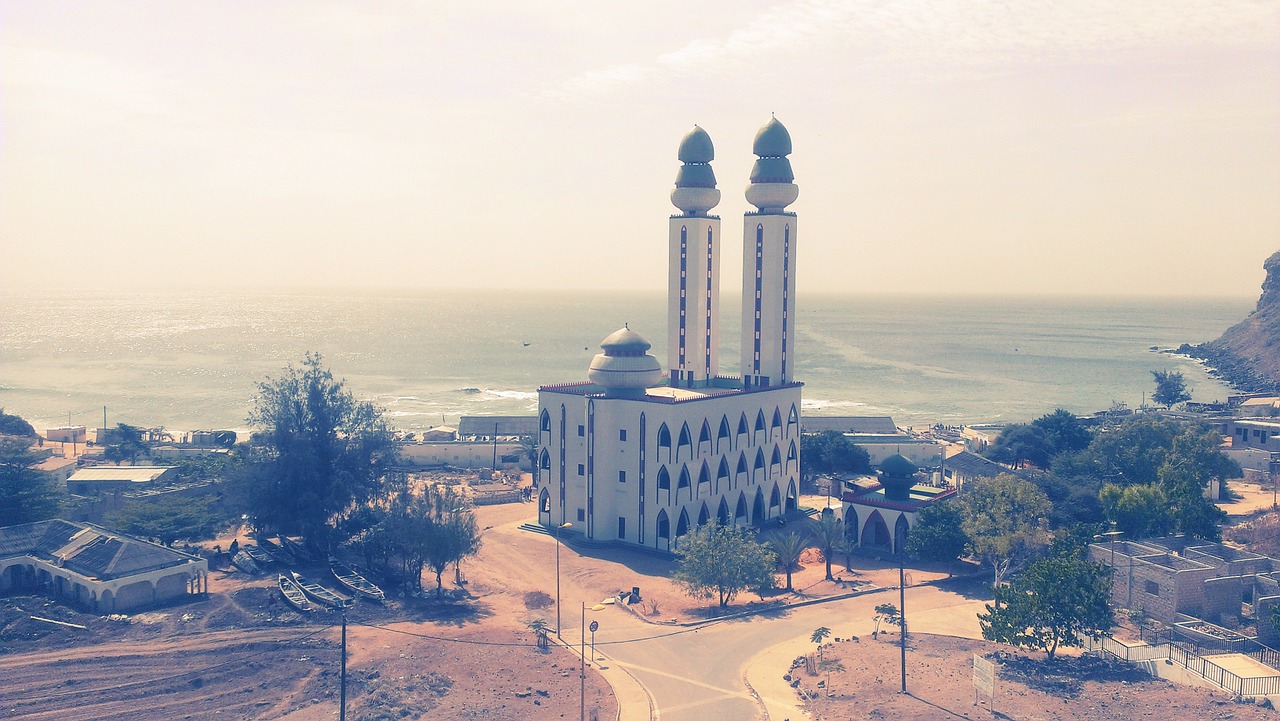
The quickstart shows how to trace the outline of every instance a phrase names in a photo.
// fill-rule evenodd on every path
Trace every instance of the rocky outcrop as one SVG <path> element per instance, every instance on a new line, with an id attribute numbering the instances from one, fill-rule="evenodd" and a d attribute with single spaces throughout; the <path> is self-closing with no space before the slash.
<path id="1" fill-rule="evenodd" d="M 1266 277 L 1262 285 L 1262 292 L 1255 309 L 1247 318 L 1230 328 L 1219 339 L 1195 346 L 1185 344 L 1177 351 L 1203 360 L 1233 387 L 1245 392 L 1280 392 L 1280 251 L 1265 260 Z"/>

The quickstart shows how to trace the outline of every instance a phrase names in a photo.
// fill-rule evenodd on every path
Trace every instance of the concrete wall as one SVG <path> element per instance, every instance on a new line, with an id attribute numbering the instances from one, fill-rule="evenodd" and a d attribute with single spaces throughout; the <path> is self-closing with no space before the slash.
<path id="1" fill-rule="evenodd" d="M 403 462 L 418 466 L 437 466 L 446 465 L 464 468 L 489 468 L 493 464 L 494 446 L 492 442 L 453 441 L 455 442 L 428 442 L 399 445 L 400 458 Z M 501 442 L 496 445 L 498 460 L 498 468 L 508 470 L 518 469 L 529 470 L 529 464 L 519 443 Z M 519 459 L 514 462 L 503 462 L 503 456 L 515 456 Z"/>

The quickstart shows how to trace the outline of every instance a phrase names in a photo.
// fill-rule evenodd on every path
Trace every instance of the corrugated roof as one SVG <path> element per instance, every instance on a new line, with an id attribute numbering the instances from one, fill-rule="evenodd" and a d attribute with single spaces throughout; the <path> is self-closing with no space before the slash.
<path id="1" fill-rule="evenodd" d="M 897 434 L 897 428 L 892 418 L 888 416 L 821 416 L 801 415 L 801 430 L 805 433 L 817 433 L 825 431 L 838 431 L 848 433 L 881 434 Z"/>
<path id="2" fill-rule="evenodd" d="M 458 435 L 463 437 L 474 436 L 532 436 L 538 434 L 537 415 L 523 416 L 498 416 L 462 416 L 458 428 Z"/>
<path id="3" fill-rule="evenodd" d="M 0 528 L 0 558 L 27 555 L 59 565 L 82 575 L 105 580 L 158 569 L 183 565 L 194 559 L 192 556 L 90 524 L 70 522 L 60 519 L 51 520 Z"/>
<path id="4" fill-rule="evenodd" d="M 86 481 L 125 481 L 139 483 L 154 481 L 166 472 L 174 468 L 167 466 L 95 466 L 82 469 L 74 473 L 68 480 L 77 482 Z"/>
<path id="5" fill-rule="evenodd" d="M 966 450 L 945 459 L 945 467 L 957 471 L 968 478 L 994 477 L 1003 473 L 1013 473 L 1009 468 Z"/>

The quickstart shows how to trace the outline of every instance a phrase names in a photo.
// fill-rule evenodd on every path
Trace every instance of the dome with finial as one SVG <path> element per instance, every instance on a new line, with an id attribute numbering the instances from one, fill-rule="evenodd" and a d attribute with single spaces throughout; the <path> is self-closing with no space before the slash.
<path id="1" fill-rule="evenodd" d="M 915 477 L 918 467 L 908 459 L 899 454 L 893 454 L 880 463 L 879 468 L 880 481 L 884 489 L 886 499 L 904 501 L 909 499 L 909 491 L 916 481 Z"/>
<path id="2" fill-rule="evenodd" d="M 671 202 L 687 215 L 694 216 L 704 215 L 718 204 L 721 198 L 721 193 L 716 187 L 716 179 L 710 163 L 714 158 L 714 148 L 709 135 L 704 129 L 696 125 L 681 141 L 678 151 L 678 158 L 682 163 L 677 175 L 674 188 L 671 193 Z"/>
<path id="3" fill-rule="evenodd" d="M 602 352 L 594 357 L 589 368 L 588 380 L 605 389 L 605 395 L 611 397 L 639 397 L 644 395 L 645 389 L 658 383 L 662 376 L 659 360 L 646 352 L 651 348 L 651 344 L 628 326 L 624 327 L 607 336 L 601 343 Z"/>
<path id="4" fill-rule="evenodd" d="M 787 130 L 774 116 L 758 131 L 753 144 L 753 151 L 758 157 L 752 169 L 746 193 L 746 199 L 762 213 L 782 213 L 787 206 L 798 198 L 798 188 L 794 183 L 794 176 L 788 156 L 792 150 L 791 138 Z"/>

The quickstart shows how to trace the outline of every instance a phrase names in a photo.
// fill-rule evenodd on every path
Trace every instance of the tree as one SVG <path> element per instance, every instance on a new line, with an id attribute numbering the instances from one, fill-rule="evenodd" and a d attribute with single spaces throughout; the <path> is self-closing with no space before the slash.
<path id="1" fill-rule="evenodd" d="M 1030 463 L 1038 467 L 1047 467 L 1053 455 L 1053 449 L 1047 433 L 1041 428 L 1031 424 L 1013 424 L 1004 428 L 987 452 L 989 458 L 1016 468 L 1020 467 L 1025 463 Z"/>
<path id="2" fill-rule="evenodd" d="M 806 538 L 795 532 L 791 532 L 772 541 L 768 544 L 776 556 L 778 563 L 784 567 L 786 578 L 786 588 L 788 592 L 793 591 L 792 575 L 807 547 Z"/>
<path id="3" fill-rule="evenodd" d="M 1047 414 L 1033 421 L 1032 425 L 1044 432 L 1053 456 L 1066 452 L 1082 450 L 1088 446 L 1092 439 L 1092 435 L 1075 415 L 1063 409 L 1056 409 L 1053 413 Z"/>
<path id="4" fill-rule="evenodd" d="M 477 553 L 480 546 L 479 532 L 473 513 L 464 506 L 465 501 L 452 487 L 436 485 L 429 493 L 427 503 L 429 507 L 426 537 L 423 544 L 426 565 L 435 573 L 438 597 L 443 594 L 442 574 L 449 564 L 458 562 Z"/>
<path id="5" fill-rule="evenodd" d="M 902 617 L 900 612 L 896 605 L 891 603 L 886 603 L 875 606 L 874 610 L 876 614 L 873 619 L 875 624 L 873 632 L 873 637 L 877 637 L 882 623 L 894 626 L 902 626 Z"/>
<path id="6" fill-rule="evenodd" d="M 393 461 L 396 451 L 393 435 L 380 410 L 368 402 L 356 401 L 341 381 L 335 380 L 319 354 L 308 353 L 301 367 L 289 366 L 280 376 L 260 382 L 249 422 L 260 431 L 248 459 L 253 491 L 251 515 L 259 528 L 301 534 L 311 547 L 327 549 L 333 544 L 330 532 L 343 515 L 376 494 L 387 466 Z"/>
<path id="7" fill-rule="evenodd" d="M 142 429 L 127 424 L 119 423 L 108 435 L 109 440 L 104 449 L 104 458 L 118 465 L 123 461 L 127 460 L 132 464 L 141 455 L 147 452 L 147 447 L 142 438 Z"/>
<path id="8" fill-rule="evenodd" d="M 107 516 L 107 523 L 123 532 L 145 538 L 154 539 L 167 546 L 179 540 L 193 541 L 213 538 L 224 524 L 225 518 L 212 509 L 213 498 L 208 496 L 196 497 L 162 497 L 134 502 Z"/>
<path id="9" fill-rule="evenodd" d="M 1050 501 L 1039 488 L 1029 482 L 1011 474 L 1001 474 L 993 478 L 983 478 L 972 480 L 959 500 L 964 510 L 963 532 L 969 537 L 975 556 L 992 566 L 994 574 L 994 586 L 998 588 L 1009 573 L 1017 568 L 1048 542 L 1046 519 L 1051 509 Z"/>
<path id="10" fill-rule="evenodd" d="M 800 457 L 801 466 L 800 474 L 803 479 L 810 479 L 819 474 L 826 473 L 866 473 L 871 471 L 870 457 L 866 450 L 855 444 L 840 431 L 825 431 L 817 434 L 805 434 L 801 436 Z"/>
<path id="11" fill-rule="evenodd" d="M 0 408 L 0 435 L 18 436 L 28 438 L 33 438 L 37 437 L 34 427 L 27 421 L 16 415 L 6 413 Z"/>
<path id="12" fill-rule="evenodd" d="M 1106 519 L 1115 524 L 1116 529 L 1132 539 L 1166 535 L 1175 527 L 1173 511 L 1166 493 L 1156 484 L 1145 484 L 1123 487 L 1113 484 L 1106 484 L 1098 494 Z"/>
<path id="13" fill-rule="evenodd" d="M 833 580 L 832 567 L 832 558 L 837 548 L 839 548 L 844 540 L 845 527 L 843 523 L 835 518 L 833 514 L 822 515 L 814 526 L 812 537 L 818 548 L 823 554 L 825 565 L 825 580 Z"/>
<path id="14" fill-rule="evenodd" d="M 58 515 L 63 495 L 53 478 L 34 467 L 41 461 L 31 450 L 27 439 L 14 437 L 0 437 L 0 527 L 49 519 Z"/>
<path id="15" fill-rule="evenodd" d="M 1152 401 L 1169 409 L 1174 405 L 1190 400 L 1191 396 L 1186 387 L 1185 379 L 1180 371 L 1152 371 L 1156 388 L 1152 395 Z"/>
<path id="16" fill-rule="evenodd" d="M 699 598 L 718 598 L 720 608 L 726 607 L 740 591 L 748 589 L 764 590 L 774 586 L 773 572 L 778 559 L 765 545 L 754 540 L 745 528 L 710 524 L 699 528 L 682 538 L 676 551 L 677 559 L 672 579 L 690 595 Z"/>
<path id="17" fill-rule="evenodd" d="M 985 614 L 978 614 L 984 639 L 1021 647 L 1043 650 L 1051 660 L 1059 647 L 1081 646 L 1084 637 L 1098 638 L 1112 627 L 1114 620 L 1109 602 L 1112 569 L 1090 561 L 1078 550 L 1064 549 L 1030 565 L 1007 585 L 996 588 L 995 605 L 987 604 Z"/>
<path id="18" fill-rule="evenodd" d="M 963 554 L 970 541 L 963 529 L 964 513 L 962 504 L 952 501 L 945 501 L 927 506 L 917 515 L 916 523 L 908 530 L 905 550 L 909 554 L 927 561 L 941 562 L 951 564 Z"/>
<path id="19" fill-rule="evenodd" d="M 816 644 L 819 657 L 821 661 L 822 653 L 822 645 L 826 638 L 831 637 L 831 630 L 827 627 L 823 626 L 815 629 L 811 635 L 811 641 Z"/>

